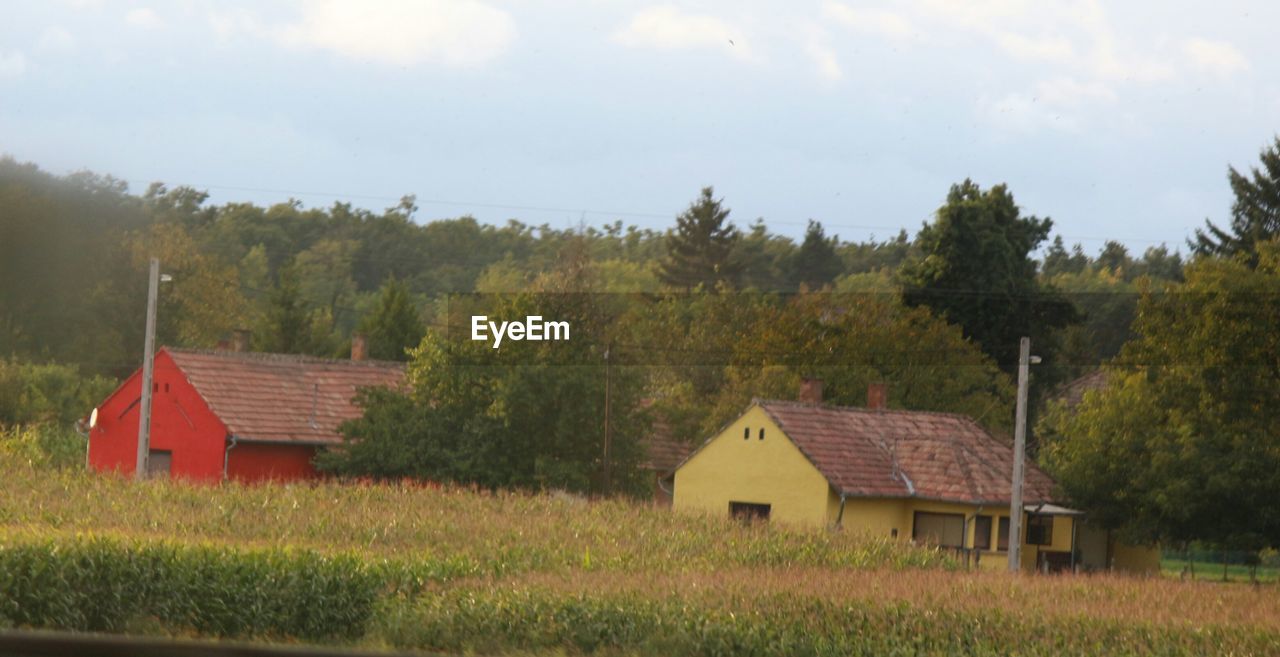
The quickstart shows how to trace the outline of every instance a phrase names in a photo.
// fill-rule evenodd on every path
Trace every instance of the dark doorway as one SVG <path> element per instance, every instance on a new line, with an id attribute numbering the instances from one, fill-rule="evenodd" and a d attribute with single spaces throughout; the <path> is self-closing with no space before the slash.
<path id="1" fill-rule="evenodd" d="M 165 450 L 150 450 L 147 463 L 147 474 L 148 478 L 169 478 L 171 473 L 171 451 Z"/>

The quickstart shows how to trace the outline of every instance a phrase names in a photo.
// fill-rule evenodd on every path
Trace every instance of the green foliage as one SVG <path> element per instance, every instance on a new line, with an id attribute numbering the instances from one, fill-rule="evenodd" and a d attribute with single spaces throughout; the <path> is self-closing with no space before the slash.
<path id="1" fill-rule="evenodd" d="M 115 387 L 115 382 L 102 376 L 81 374 L 76 367 L 52 364 L 39 364 L 0 360 L 0 427 L 37 424 L 52 424 L 68 426 L 83 417 Z"/>
<path id="2" fill-rule="evenodd" d="M 38 468 L 81 468 L 86 461 L 87 439 L 69 427 L 46 424 L 44 425 L 14 426 L 6 428 L 0 425 L 0 458 Z"/>
<path id="3" fill-rule="evenodd" d="M 1280 245 L 1261 244 L 1256 270 L 1243 260 L 1201 259 L 1186 270 L 1186 283 L 1145 292 L 1139 306 L 1135 340 L 1127 344 L 1108 371 L 1108 386 L 1102 394 L 1089 394 L 1075 413 L 1060 411 L 1046 419 L 1045 428 L 1051 438 L 1046 463 L 1071 499 L 1108 526 L 1122 528 L 1139 537 L 1178 544 L 1195 540 L 1230 549 L 1250 549 L 1280 545 L 1280 512 L 1272 501 L 1280 496 L 1280 370 L 1276 366 L 1280 332 Z"/>
<path id="4" fill-rule="evenodd" d="M 1022 216 L 1011 194 L 1003 184 L 984 191 L 969 179 L 951 189 L 934 222 L 923 227 L 915 240 L 920 257 L 904 265 L 901 274 L 906 287 L 905 300 L 912 306 L 926 306 L 962 328 L 966 337 L 978 343 L 1007 373 L 1016 370 L 1019 338 L 1030 335 L 1038 355 L 1045 360 L 1042 372 L 1052 366 L 1054 354 L 1052 332 L 1077 320 L 1075 309 L 1053 289 L 1039 283 L 1031 253 L 1048 237 L 1052 220 Z"/>
<path id="5" fill-rule="evenodd" d="M 804 287 L 817 290 L 830 283 L 842 272 L 843 266 L 837 251 L 838 237 L 827 238 L 820 222 L 810 220 L 803 241 L 788 263 L 791 283 L 794 288 Z"/>
<path id="6" fill-rule="evenodd" d="M 709 291 L 722 284 L 736 286 L 740 281 L 741 263 L 736 259 L 735 249 L 741 238 L 739 231 L 728 220 L 730 209 L 723 207 L 723 199 L 714 199 L 712 187 L 706 187 L 688 209 L 677 217 L 676 227 L 667 236 L 668 253 L 661 265 L 660 276 L 663 282 L 674 287 L 689 290 L 701 287 Z"/>
<path id="7" fill-rule="evenodd" d="M 418 345 L 421 341 L 425 331 L 425 327 L 405 285 L 394 279 L 388 279 L 383 285 L 373 312 L 361 321 L 359 329 L 367 340 L 369 358 L 402 361 L 409 359 L 407 350 Z"/>
<path id="8" fill-rule="evenodd" d="M 1276 136 L 1274 144 L 1260 152 L 1261 167 L 1253 167 L 1247 176 L 1229 166 L 1228 180 L 1235 198 L 1232 205 L 1230 224 L 1223 229 L 1207 219 L 1204 230 L 1198 230 L 1190 244 L 1196 253 L 1203 255 L 1243 256 L 1250 265 L 1257 265 L 1259 245 L 1280 236 L 1280 136 Z"/>
<path id="9" fill-rule="evenodd" d="M 644 488 L 637 466 L 641 456 L 638 440 L 649 425 L 640 403 L 643 379 L 634 370 L 619 368 L 606 372 L 604 357 L 612 332 L 607 297 L 574 292 L 592 286 L 593 275 L 581 260 L 568 259 L 564 269 L 538 279 L 532 292 L 475 299 L 476 307 L 453 308 L 451 323 L 464 327 L 472 315 L 522 319 L 532 314 L 569 323 L 573 332 L 568 343 L 509 342 L 496 351 L 488 344 L 429 331 L 413 354 L 408 373 L 412 392 L 367 392 L 361 399 L 366 415 L 346 426 L 347 445 L 320 460 L 322 467 L 341 474 L 385 477 L 408 476 L 478 484 L 488 487 L 557 488 L 578 492 L 614 490 L 638 492 Z M 611 457 L 607 484 L 603 455 L 606 382 L 610 387 Z"/>
<path id="10" fill-rule="evenodd" d="M 171 633 L 190 632 L 216 637 L 249 637 L 319 641 L 353 640 L 362 636 L 386 579 L 367 563 L 352 556 L 328 556 L 309 551 L 269 550 L 239 551 L 221 547 L 92 538 L 63 542 L 46 541 L 0 545 L 0 625 L 99 632 L 137 631 L 142 623 L 157 623 Z"/>

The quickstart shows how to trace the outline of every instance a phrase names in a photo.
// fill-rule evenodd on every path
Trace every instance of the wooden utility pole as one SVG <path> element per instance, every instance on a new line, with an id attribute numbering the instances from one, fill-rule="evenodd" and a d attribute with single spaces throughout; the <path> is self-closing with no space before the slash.
<path id="1" fill-rule="evenodd" d="M 611 366 L 610 359 L 611 345 L 607 345 L 604 354 L 606 379 L 604 411 L 604 434 L 603 457 L 603 489 L 606 495 L 611 494 L 612 490 L 611 481 L 611 424 L 610 420 L 611 402 Z"/>
<path id="2" fill-rule="evenodd" d="M 1024 336 L 1020 341 L 1014 444 L 1011 489 L 1010 522 L 1008 541 L 1008 568 L 1011 573 L 1020 573 L 1022 532 L 1024 471 L 1028 386 L 1030 355 L 1030 339 Z"/>
<path id="3" fill-rule="evenodd" d="M 152 257 L 150 262 L 147 309 L 145 328 L 141 399 L 139 413 L 139 423 L 135 479 L 142 480 L 147 477 L 152 400 L 156 311 L 159 281 L 159 259 Z"/>

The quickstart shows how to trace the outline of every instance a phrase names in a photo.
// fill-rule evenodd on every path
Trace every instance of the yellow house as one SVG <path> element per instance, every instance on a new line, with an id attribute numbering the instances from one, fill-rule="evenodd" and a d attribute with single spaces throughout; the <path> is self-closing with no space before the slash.
<path id="1" fill-rule="evenodd" d="M 872 388 L 872 408 L 836 407 L 814 403 L 756 400 L 742 415 L 688 456 L 675 471 L 673 507 L 678 511 L 711 513 L 813 526 L 827 526 L 954 548 L 983 567 L 1007 568 L 1012 450 L 968 417 L 953 414 L 885 409 L 883 388 Z M 1089 527 L 1081 513 L 1054 503 L 1052 478 L 1029 462 L 1026 469 L 1021 566 L 1026 570 L 1115 569 L 1158 571 L 1158 551 L 1118 545 L 1108 533 Z"/>

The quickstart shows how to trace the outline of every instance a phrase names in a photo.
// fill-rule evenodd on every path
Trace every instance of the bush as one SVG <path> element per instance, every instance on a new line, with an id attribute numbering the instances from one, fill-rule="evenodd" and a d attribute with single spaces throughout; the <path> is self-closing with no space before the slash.
<path id="1" fill-rule="evenodd" d="M 4 458 L 33 467 L 47 467 L 62 468 L 83 466 L 86 456 L 86 438 L 69 428 L 50 425 L 35 425 L 6 428 L 0 427 L 0 458 Z"/>

